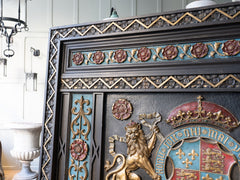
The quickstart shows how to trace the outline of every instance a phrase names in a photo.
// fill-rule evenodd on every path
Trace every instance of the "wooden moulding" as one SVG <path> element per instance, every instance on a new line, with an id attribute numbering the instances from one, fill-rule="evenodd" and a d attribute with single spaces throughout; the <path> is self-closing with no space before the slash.
<path id="1" fill-rule="evenodd" d="M 69 152 L 69 147 L 65 144 L 69 142 L 68 134 L 70 130 L 68 127 L 70 119 L 68 115 L 70 111 L 71 99 L 71 95 L 75 93 L 88 93 L 93 94 L 93 98 L 96 102 L 95 106 L 98 109 L 93 108 L 93 114 L 97 112 L 101 119 L 103 119 L 104 109 L 102 103 L 104 100 L 104 94 L 109 93 L 119 93 L 123 92 L 138 93 L 154 92 L 158 93 L 171 92 L 239 92 L 240 76 L 240 59 L 239 55 L 228 56 L 225 58 L 207 56 L 199 59 L 194 58 L 184 61 L 180 60 L 174 61 L 169 60 L 157 62 L 125 63 L 106 63 L 81 66 L 72 66 L 71 53 L 78 52 L 115 51 L 119 49 L 128 49 L 157 46 L 166 47 L 167 45 L 192 44 L 208 42 L 215 42 L 225 42 L 231 40 L 237 40 L 239 43 L 240 35 L 240 3 L 236 2 L 196 9 L 182 10 L 147 16 L 143 16 L 120 19 L 75 25 L 71 25 L 51 28 L 49 33 L 48 62 L 46 82 L 44 116 L 43 120 L 42 143 L 40 162 L 40 172 L 39 179 L 44 180 L 57 179 L 66 179 L 68 171 L 65 165 L 69 158 L 67 152 Z M 95 175 L 89 172 L 89 179 L 102 178 L 101 169 L 94 171 Z M 92 168 L 99 166 L 104 166 L 103 159 L 99 158 L 95 163 Z M 101 145 L 102 137 L 98 137 L 99 148 L 104 151 Z M 92 130 L 102 135 L 101 128 L 99 131 L 94 126 Z M 222 47 L 218 47 L 217 51 L 223 55 Z M 103 125 L 95 122 L 97 127 Z M 59 158 L 59 151 L 61 155 L 64 159 Z"/>

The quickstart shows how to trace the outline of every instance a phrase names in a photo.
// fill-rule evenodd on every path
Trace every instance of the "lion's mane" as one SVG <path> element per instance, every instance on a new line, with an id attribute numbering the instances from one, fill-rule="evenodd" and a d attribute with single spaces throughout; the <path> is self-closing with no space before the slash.
<path id="1" fill-rule="evenodd" d="M 127 154 L 131 156 L 135 154 L 136 153 L 140 154 L 138 155 L 149 157 L 149 151 L 147 145 L 147 144 L 144 133 L 143 133 L 142 129 L 137 128 L 139 129 L 138 130 L 139 136 L 138 136 L 136 141 L 132 140 L 131 135 L 127 133 L 126 136 L 127 150 Z"/>

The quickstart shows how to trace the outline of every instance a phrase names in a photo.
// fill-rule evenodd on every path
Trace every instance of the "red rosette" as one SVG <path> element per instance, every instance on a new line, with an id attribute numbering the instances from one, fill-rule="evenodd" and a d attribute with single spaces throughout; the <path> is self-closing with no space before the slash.
<path id="1" fill-rule="evenodd" d="M 113 115 L 116 119 L 122 120 L 126 120 L 127 119 L 131 116 L 132 112 L 132 106 L 130 102 L 125 99 L 120 99 L 116 100 L 112 107 L 112 111 Z"/>
<path id="2" fill-rule="evenodd" d="M 225 42 L 222 47 L 222 51 L 223 51 L 225 55 L 229 56 L 233 56 L 238 54 L 240 51 L 240 45 L 239 41 L 233 40 L 229 40 Z"/>
<path id="3" fill-rule="evenodd" d="M 86 142 L 84 140 L 80 139 L 75 139 L 77 140 L 74 140 L 70 146 L 70 153 L 73 159 L 80 161 L 84 160 L 87 156 L 88 152 L 88 146 Z"/>
<path id="4" fill-rule="evenodd" d="M 177 57 L 178 53 L 178 51 L 177 47 L 176 47 L 172 45 L 167 45 L 169 46 L 166 46 L 163 50 L 162 54 L 165 59 L 170 60 L 171 60 Z"/>
<path id="5" fill-rule="evenodd" d="M 96 64 L 100 64 L 104 61 L 105 57 L 104 53 L 101 51 L 96 51 L 93 55 L 93 60 Z"/>
<path id="6" fill-rule="evenodd" d="M 196 43 L 196 44 L 192 46 L 191 50 L 191 54 L 196 58 L 202 58 L 206 56 L 208 52 L 208 48 L 206 44 L 200 43 Z"/>
<path id="7" fill-rule="evenodd" d="M 120 49 L 116 51 L 114 57 L 115 60 L 119 63 L 121 63 L 125 61 L 127 57 L 127 52 L 122 49 Z"/>
<path id="8" fill-rule="evenodd" d="M 150 49 L 146 47 L 143 47 L 139 49 L 137 55 L 138 59 L 139 59 L 143 62 L 148 61 L 150 59 L 151 55 L 151 50 Z"/>
<path id="9" fill-rule="evenodd" d="M 77 65 L 81 65 L 84 61 L 84 59 L 85 59 L 83 54 L 80 52 L 78 52 L 74 54 L 72 58 L 73 63 Z"/>

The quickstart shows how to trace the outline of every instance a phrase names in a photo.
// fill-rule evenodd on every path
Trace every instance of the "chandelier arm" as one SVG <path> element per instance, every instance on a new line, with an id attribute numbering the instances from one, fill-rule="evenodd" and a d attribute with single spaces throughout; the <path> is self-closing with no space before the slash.
<path id="1" fill-rule="evenodd" d="M 11 48 L 9 46 L 7 50 L 6 48 L 3 52 L 4 56 L 9 57 L 15 56 L 14 55 L 15 53 L 13 49 L 9 49 Z"/>
<path id="2" fill-rule="evenodd" d="M 20 3 L 21 3 L 20 0 L 19 0 L 18 11 L 18 21 L 20 21 L 21 8 Z"/>
<path id="3" fill-rule="evenodd" d="M 21 20 L 16 19 L 18 18 L 6 17 L 2 17 L 2 19 L 1 17 L 2 21 L 10 21 L 22 24 L 25 26 L 27 26 L 25 21 Z"/>
<path id="4" fill-rule="evenodd" d="M 23 9 L 21 7 L 21 0 L 18 0 L 18 5 L 17 9 L 16 9 L 18 13 L 16 18 L 14 17 L 4 17 L 3 8 L 3 0 L 0 0 L 0 31 L 1 35 L 5 36 L 7 45 L 7 49 L 4 50 L 3 53 L 6 57 L 11 57 L 15 54 L 14 50 L 10 48 L 10 46 L 12 42 L 12 37 L 17 34 L 17 33 L 22 31 L 23 28 L 26 32 L 27 31 L 29 30 L 27 24 L 27 1 L 29 0 L 23 0 L 25 2 L 25 21 L 23 20 L 21 20 L 21 13 Z"/>
<path id="5" fill-rule="evenodd" d="M 1 20 L 3 16 L 3 0 L 1 0 L 0 4 L 1 2 L 1 9 L 0 7 L 1 15 Z"/>

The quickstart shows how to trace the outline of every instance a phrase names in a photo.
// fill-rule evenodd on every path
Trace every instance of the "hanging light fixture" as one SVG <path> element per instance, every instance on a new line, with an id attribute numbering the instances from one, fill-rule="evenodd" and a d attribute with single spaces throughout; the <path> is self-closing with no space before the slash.
<path id="1" fill-rule="evenodd" d="M 3 51 L 3 54 L 7 57 L 11 57 L 15 54 L 14 50 L 10 48 L 10 47 L 13 42 L 13 36 L 20 32 L 24 29 L 26 31 L 28 31 L 27 22 L 27 0 L 0 0 L 0 30 L 1 36 L 5 37 L 6 39 L 7 47 L 8 48 Z M 11 14 L 11 16 L 14 14 L 15 11 L 16 16 L 11 17 L 7 14 Z M 21 19 L 24 17 L 24 20 Z M 12 3 L 11 4 L 11 5 L 8 4 Z"/>

